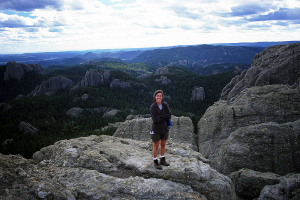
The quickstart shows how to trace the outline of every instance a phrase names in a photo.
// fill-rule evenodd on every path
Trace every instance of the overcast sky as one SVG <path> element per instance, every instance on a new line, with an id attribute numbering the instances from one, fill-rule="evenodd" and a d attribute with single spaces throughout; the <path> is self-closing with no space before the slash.
<path id="1" fill-rule="evenodd" d="M 96 49 L 133 48 L 199 44 L 270 41 L 281 41 L 300 40 L 300 0 L 294 0 L 165 0 L 0 0 L 0 53 L 17 53 Z"/>

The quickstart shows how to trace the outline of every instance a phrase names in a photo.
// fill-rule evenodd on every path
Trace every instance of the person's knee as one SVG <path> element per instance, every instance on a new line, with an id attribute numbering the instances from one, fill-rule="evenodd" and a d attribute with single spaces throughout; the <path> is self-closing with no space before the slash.
<path id="1" fill-rule="evenodd" d="M 160 141 L 156 141 L 158 142 L 154 142 L 153 145 L 153 146 L 158 148 L 160 144 Z"/>

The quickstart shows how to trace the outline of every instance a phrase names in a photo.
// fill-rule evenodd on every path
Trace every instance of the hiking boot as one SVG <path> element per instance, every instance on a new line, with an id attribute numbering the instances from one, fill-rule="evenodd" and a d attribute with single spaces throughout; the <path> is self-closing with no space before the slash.
<path id="1" fill-rule="evenodd" d="M 165 157 L 161 157 L 163 158 L 160 158 L 160 165 L 166 166 L 170 166 L 170 165 L 167 161 L 166 163 Z"/>
<path id="2" fill-rule="evenodd" d="M 156 169 L 160 169 L 161 171 L 162 167 L 158 162 L 158 160 L 154 160 L 154 166 Z"/>

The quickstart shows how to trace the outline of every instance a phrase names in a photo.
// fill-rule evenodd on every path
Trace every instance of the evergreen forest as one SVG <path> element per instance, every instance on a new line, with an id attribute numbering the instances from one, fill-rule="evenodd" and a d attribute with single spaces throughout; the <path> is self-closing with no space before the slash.
<path id="1" fill-rule="evenodd" d="M 14 80 L 4 81 L 3 79 L 6 65 L 0 66 L 0 85 L 1 89 L 0 96 L 0 122 L 1 120 L 0 128 L 1 132 L 0 137 L 0 152 L 3 154 L 20 154 L 27 158 L 31 158 L 32 154 L 41 148 L 52 144 L 59 140 L 91 135 L 92 134 L 98 135 L 103 134 L 112 135 L 116 129 L 112 124 L 125 121 L 128 115 L 142 115 L 149 116 L 149 108 L 154 100 L 153 95 L 154 91 L 161 88 L 165 93 L 165 100 L 170 106 L 172 114 L 176 116 L 189 116 L 192 120 L 195 126 L 208 107 L 218 100 L 223 87 L 236 75 L 232 67 L 217 74 L 201 75 L 187 68 L 175 66 L 167 66 L 168 74 L 155 74 L 159 67 L 141 63 L 127 63 L 116 61 L 99 61 L 94 63 L 66 67 L 60 66 L 48 66 L 46 75 L 40 75 L 34 72 L 26 72 L 21 81 Z M 110 80 L 118 79 L 118 80 L 131 83 L 130 88 L 111 87 L 109 82 L 101 85 L 58 90 L 54 95 L 47 95 L 27 96 L 33 89 L 43 81 L 47 80 L 52 77 L 63 76 L 71 80 L 76 83 L 83 79 L 86 73 L 90 69 L 98 70 L 99 72 L 110 71 Z M 196 87 L 203 87 L 205 91 L 205 100 L 199 101 L 191 101 L 192 90 Z M 26 134 L 20 130 L 19 125 L 22 121 L 30 124 L 38 129 L 37 134 Z M 82 111 L 78 117 L 70 117 L 65 113 L 72 108 L 81 108 Z M 105 112 L 110 109 L 118 110 L 117 114 L 113 116 L 104 117 Z M 171 81 L 167 84 L 163 84 L 156 80 L 163 76 Z M 143 79 L 140 75 L 144 75 Z"/>

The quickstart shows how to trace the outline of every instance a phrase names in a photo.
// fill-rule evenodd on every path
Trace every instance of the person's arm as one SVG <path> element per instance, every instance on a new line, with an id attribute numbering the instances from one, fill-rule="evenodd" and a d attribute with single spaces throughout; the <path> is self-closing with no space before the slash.
<path id="1" fill-rule="evenodd" d="M 156 109 L 155 109 L 153 105 L 150 107 L 150 111 L 151 117 L 154 123 L 159 123 L 164 119 L 162 115 L 158 113 Z"/>

